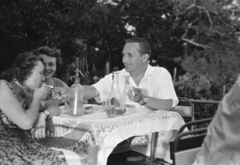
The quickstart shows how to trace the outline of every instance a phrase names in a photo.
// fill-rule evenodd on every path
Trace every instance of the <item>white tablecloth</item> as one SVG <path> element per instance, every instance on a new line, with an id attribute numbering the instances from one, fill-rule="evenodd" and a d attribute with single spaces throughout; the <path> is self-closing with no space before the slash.
<path id="1" fill-rule="evenodd" d="M 140 136 L 133 139 L 129 148 L 130 149 L 140 152 L 149 156 L 150 154 L 150 141 L 152 132 L 159 132 L 157 147 L 155 156 L 163 159 L 171 163 L 169 147 L 169 141 L 174 138 L 177 132 L 184 122 L 181 116 L 175 112 L 165 111 L 157 110 L 159 111 L 154 111 L 147 109 L 143 109 L 127 108 L 127 112 L 123 115 L 112 118 L 108 118 L 106 113 L 101 108 L 101 106 L 93 105 L 94 111 L 81 117 L 72 117 L 68 115 L 66 110 L 62 108 L 62 115 L 57 117 L 53 117 L 47 126 L 49 134 L 47 138 L 43 142 L 44 145 L 58 148 L 62 148 L 72 150 L 76 152 L 84 150 L 86 154 L 79 153 L 82 159 L 81 163 L 93 165 L 95 164 L 102 165 L 106 165 L 108 157 L 117 145 L 127 139 L 134 136 Z M 118 146 L 117 150 L 121 150 L 122 146 Z"/>

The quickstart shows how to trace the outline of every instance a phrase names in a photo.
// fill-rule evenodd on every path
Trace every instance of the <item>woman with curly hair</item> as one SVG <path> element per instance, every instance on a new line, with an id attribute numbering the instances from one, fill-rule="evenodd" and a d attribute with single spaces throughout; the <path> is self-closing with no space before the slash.
<path id="1" fill-rule="evenodd" d="M 53 150 L 49 148 L 42 146 L 38 141 L 46 137 L 46 120 L 55 115 L 60 115 L 60 110 L 57 106 L 53 105 L 46 107 L 41 106 L 41 101 L 47 96 L 47 89 L 43 73 L 44 71 L 44 66 L 40 59 L 31 53 L 27 52 L 19 55 L 17 57 L 9 69 L 1 75 L 0 80 L 0 147 L 0 164 L 10 164 L 19 165 L 28 164 L 43 165 L 51 164 L 62 165 L 67 164 L 64 156 L 62 152 Z M 29 88 L 33 90 L 33 95 L 26 92 L 26 88 Z"/>

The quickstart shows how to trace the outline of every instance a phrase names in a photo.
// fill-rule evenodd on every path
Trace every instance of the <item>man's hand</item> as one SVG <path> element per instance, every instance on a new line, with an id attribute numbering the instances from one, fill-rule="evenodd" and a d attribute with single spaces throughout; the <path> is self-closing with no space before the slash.
<path id="1" fill-rule="evenodd" d="M 140 102 L 143 96 L 141 89 L 133 87 L 131 87 L 128 92 L 127 94 L 130 100 L 134 101 L 135 102 Z"/>

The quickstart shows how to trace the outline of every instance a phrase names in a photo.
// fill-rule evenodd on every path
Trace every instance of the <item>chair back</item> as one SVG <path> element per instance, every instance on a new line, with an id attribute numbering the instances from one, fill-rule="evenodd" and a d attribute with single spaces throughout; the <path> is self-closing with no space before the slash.
<path id="1" fill-rule="evenodd" d="M 199 128 L 208 127 L 208 126 L 212 120 L 214 118 L 207 118 L 205 119 L 197 120 L 186 123 L 179 129 L 178 133 L 179 133 L 183 132 L 185 128 L 189 128 L 190 126 L 190 128 L 194 127 L 195 128 Z"/>
<path id="2" fill-rule="evenodd" d="M 207 132 L 207 128 L 209 124 L 212 120 L 212 118 L 206 118 L 208 119 L 203 119 L 189 122 L 185 124 L 179 129 L 178 134 L 175 139 L 174 141 L 170 142 L 170 149 L 171 157 L 173 161 L 173 165 L 187 165 L 193 163 L 194 160 L 205 138 Z M 186 131 L 185 132 L 186 128 L 193 127 L 194 125 L 195 129 L 194 130 Z"/>
<path id="3" fill-rule="evenodd" d="M 190 100 L 186 98 L 179 97 L 179 99 L 178 97 L 179 101 L 178 105 L 176 105 L 173 109 L 172 107 L 171 111 L 178 112 L 183 118 L 186 123 L 192 121 L 196 120 L 194 118 L 194 109 L 192 104 Z"/>
<path id="4" fill-rule="evenodd" d="M 208 128 L 198 128 L 200 129 L 195 129 L 190 131 L 184 132 L 179 133 L 173 142 L 170 142 L 170 147 L 171 157 L 173 161 L 173 165 L 191 165 L 194 161 L 198 152 L 199 151 L 202 144 L 206 135 L 207 129 Z"/>

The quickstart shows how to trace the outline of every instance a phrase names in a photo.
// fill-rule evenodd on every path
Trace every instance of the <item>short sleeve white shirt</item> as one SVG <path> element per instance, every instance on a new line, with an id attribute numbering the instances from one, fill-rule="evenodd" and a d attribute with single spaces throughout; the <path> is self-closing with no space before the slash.
<path id="1" fill-rule="evenodd" d="M 172 101 L 172 107 L 176 106 L 178 103 L 178 99 L 173 85 L 172 78 L 170 74 L 165 68 L 161 67 L 155 67 L 148 65 L 146 72 L 142 79 L 138 85 L 134 82 L 129 73 L 124 69 L 120 71 L 118 71 L 119 75 L 118 83 L 120 92 L 123 93 L 124 89 L 125 81 L 125 76 L 130 76 L 129 78 L 129 82 L 131 86 L 142 89 L 141 90 L 144 95 L 158 99 L 171 99 Z M 99 93 L 99 97 L 95 98 L 97 102 L 101 102 L 107 100 L 111 91 L 112 81 L 112 76 L 113 75 L 109 74 L 103 78 L 97 82 L 98 83 L 91 85 L 96 88 Z M 129 104 L 133 104 L 136 107 L 142 107 L 141 105 L 132 101 L 127 97 L 125 103 Z"/>

